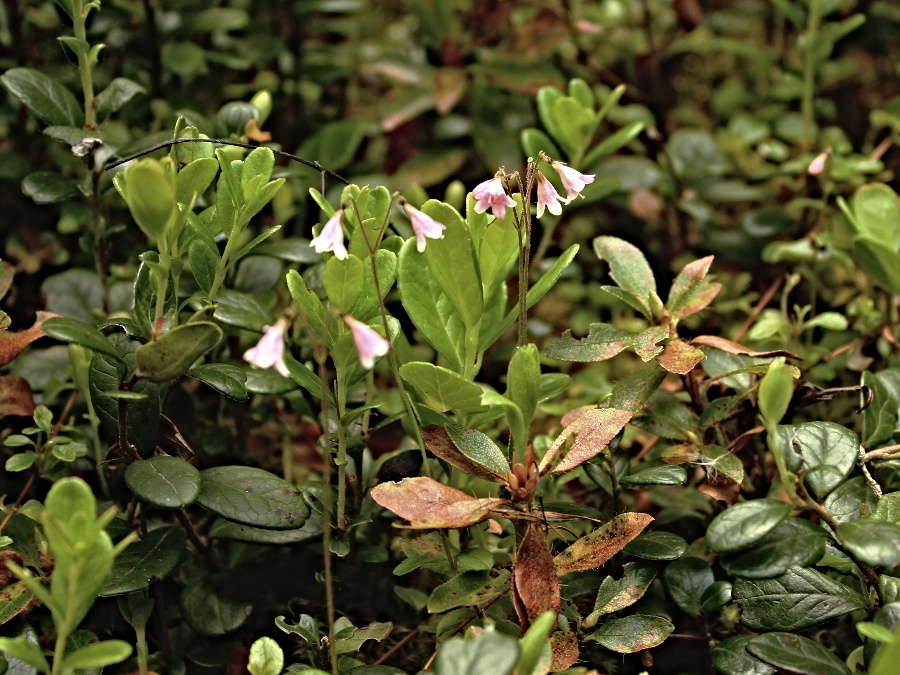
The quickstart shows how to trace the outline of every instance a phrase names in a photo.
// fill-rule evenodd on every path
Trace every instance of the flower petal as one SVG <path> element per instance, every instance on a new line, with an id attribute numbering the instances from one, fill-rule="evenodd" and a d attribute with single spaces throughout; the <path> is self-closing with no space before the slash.
<path id="1" fill-rule="evenodd" d="M 343 209 L 339 209 L 326 223 L 322 228 L 318 236 L 311 240 L 310 246 L 314 247 L 317 252 L 322 253 L 326 251 L 332 251 L 338 259 L 346 259 L 348 255 L 347 250 L 344 244 L 344 236 L 341 224 L 343 215 Z"/>
<path id="2" fill-rule="evenodd" d="M 360 364 L 365 369 L 371 369 L 378 357 L 387 354 L 391 343 L 366 324 L 346 314 L 343 319 L 350 329 L 360 358 Z"/>

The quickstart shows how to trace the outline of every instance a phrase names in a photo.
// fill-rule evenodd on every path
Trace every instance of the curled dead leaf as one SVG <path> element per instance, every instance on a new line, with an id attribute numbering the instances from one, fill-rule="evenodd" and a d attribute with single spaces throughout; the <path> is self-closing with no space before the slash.
<path id="1" fill-rule="evenodd" d="M 655 519 L 651 516 L 641 513 L 625 513 L 616 516 L 611 521 L 576 541 L 554 558 L 557 575 L 561 576 L 569 573 L 594 569 L 602 565 L 634 539 Z"/>
<path id="2" fill-rule="evenodd" d="M 553 472 L 557 474 L 568 471 L 591 459 L 602 451 L 632 417 L 632 412 L 611 408 L 596 408 L 584 412 L 565 428 L 549 448 L 540 463 L 539 469 L 541 476 L 545 473 L 570 436 L 575 433 L 575 441 Z"/>
<path id="3" fill-rule="evenodd" d="M 0 376 L 0 418 L 8 416 L 22 416 L 31 417 L 36 409 L 29 383 L 23 378 L 12 376 Z"/>
<path id="4" fill-rule="evenodd" d="M 546 540 L 538 525 L 531 523 L 526 527 L 526 532 L 517 549 L 514 567 L 513 586 L 516 599 L 521 602 L 529 623 L 548 610 L 558 613 L 560 609 L 560 588 L 553 559 Z M 523 630 L 528 627 L 523 624 Z"/>
<path id="5" fill-rule="evenodd" d="M 38 311 L 34 324 L 26 330 L 13 332 L 9 331 L 0 332 L 0 366 L 6 365 L 16 358 L 27 346 L 36 340 L 44 336 L 41 326 L 45 320 L 57 316 L 56 314 L 50 312 Z"/>
<path id="6" fill-rule="evenodd" d="M 755 351 L 743 345 L 721 337 L 709 335 L 703 335 L 693 338 L 689 344 L 696 345 L 707 346 L 730 354 L 751 356 L 756 357 L 786 357 L 799 360 L 803 360 L 801 357 L 786 350 Z"/>
<path id="7" fill-rule="evenodd" d="M 477 498 L 427 477 L 405 478 L 397 483 L 390 482 L 380 484 L 371 490 L 371 496 L 378 504 L 410 522 L 411 527 L 429 529 L 466 527 L 487 519 L 495 509 L 509 503 L 508 500 L 497 498 Z"/>

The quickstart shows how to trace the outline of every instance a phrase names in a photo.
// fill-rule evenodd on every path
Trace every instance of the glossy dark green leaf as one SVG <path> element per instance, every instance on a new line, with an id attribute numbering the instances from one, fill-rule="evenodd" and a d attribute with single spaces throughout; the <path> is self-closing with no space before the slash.
<path id="1" fill-rule="evenodd" d="M 186 533 L 181 527 L 165 526 L 150 531 L 140 540 L 132 543 L 121 553 L 115 559 L 112 570 L 101 593 L 104 597 L 120 595 L 145 589 L 169 576 L 177 566 L 185 549 Z"/>
<path id="2" fill-rule="evenodd" d="M 32 114 L 51 125 L 81 126 L 83 122 L 83 111 L 74 95 L 66 88 L 54 79 L 37 70 L 30 68 L 11 68 L 0 76 L 0 81 L 12 95 L 27 107 Z"/>
<path id="3" fill-rule="evenodd" d="M 263 327 L 273 323 L 273 316 L 271 311 L 264 302 L 260 294 L 251 294 L 222 288 L 216 296 L 217 305 L 214 317 L 219 321 L 225 324 L 256 331 L 262 331 Z"/>
<path id="4" fill-rule="evenodd" d="M 412 386 L 424 404 L 439 412 L 453 411 L 460 412 L 482 408 L 481 399 L 483 392 L 478 385 L 451 370 L 425 362 L 409 362 L 400 367 L 400 373 L 404 380 Z"/>
<path id="5" fill-rule="evenodd" d="M 597 642 L 609 650 L 625 654 L 630 654 L 652 648 L 662 643 L 674 630 L 674 625 L 664 617 L 637 614 L 622 618 L 613 619 L 605 623 L 584 639 Z"/>
<path id="6" fill-rule="evenodd" d="M 255 544 L 285 545 L 305 543 L 321 539 L 322 533 L 322 518 L 320 514 L 313 512 L 307 519 L 303 526 L 295 529 L 277 530 L 254 527 L 218 518 L 210 529 L 209 537 Z"/>
<path id="7" fill-rule="evenodd" d="M 791 508 L 788 504 L 770 499 L 758 499 L 740 503 L 727 509 L 714 518 L 706 533 L 706 540 L 710 549 L 718 553 L 724 553 L 742 550 L 754 544 L 772 530 L 790 514 Z"/>
<path id="8" fill-rule="evenodd" d="M 60 317 L 54 317 L 44 321 L 41 327 L 46 336 L 52 337 L 64 342 L 76 344 L 112 357 L 121 361 L 121 356 L 112 343 L 106 337 L 93 327 L 75 319 Z"/>
<path id="9" fill-rule="evenodd" d="M 119 110 L 137 96 L 146 93 L 145 88 L 136 82 L 125 77 L 116 77 L 95 98 L 95 114 L 101 121 L 113 113 Z"/>
<path id="10" fill-rule="evenodd" d="M 703 611 L 712 611 L 720 609 L 731 601 L 732 597 L 733 584 L 728 581 L 721 580 L 713 583 L 704 591 L 701 597 L 700 608 Z"/>
<path id="11" fill-rule="evenodd" d="M 751 547 L 736 552 L 723 555 L 720 561 L 723 566 L 731 575 L 748 578 L 764 578 L 777 576 L 785 573 L 789 567 L 796 566 L 804 567 L 812 565 L 820 559 L 825 551 L 826 531 L 818 525 L 799 518 L 789 517 L 784 520 Z"/>
<path id="12" fill-rule="evenodd" d="M 221 517 L 240 523 L 258 527 L 281 529 L 300 528 L 309 516 L 309 509 L 300 491 L 283 479 L 269 472 L 254 467 L 224 466 L 201 471 L 201 492 L 196 501 L 203 507 Z"/>
<path id="13" fill-rule="evenodd" d="M 621 379 L 614 385 L 608 401 L 608 406 L 621 410 L 636 412 L 642 408 L 663 382 L 667 374 L 663 369 L 654 364 L 636 371 Z"/>
<path id="14" fill-rule="evenodd" d="M 142 456 L 150 456 L 155 448 L 159 430 L 161 407 L 160 385 L 144 380 L 136 382 L 131 391 L 142 396 L 139 400 L 127 401 L 126 418 L 126 428 L 129 443 L 135 445 Z M 118 391 L 120 379 L 124 378 L 125 370 L 119 362 L 104 354 L 94 352 L 89 373 L 89 382 L 92 400 L 103 428 L 110 437 L 116 438 L 118 434 L 118 401 L 105 393 Z M 136 340 L 129 339 L 124 333 L 112 333 L 108 339 L 119 352 L 130 372 L 135 366 L 135 351 L 141 343 Z"/>
<path id="15" fill-rule="evenodd" d="M 703 594 L 715 581 L 712 569 L 707 562 L 695 557 L 682 557 L 666 566 L 664 577 L 669 594 L 678 606 L 688 614 L 697 615 L 701 611 Z"/>
<path id="16" fill-rule="evenodd" d="M 810 568 L 793 567 L 779 577 L 757 580 L 737 579 L 734 583 L 732 597 L 743 610 L 741 622 L 751 629 L 761 631 L 798 631 L 865 607 L 865 603 L 861 595 L 848 587 Z"/>
<path id="17" fill-rule="evenodd" d="M 748 635 L 736 635 L 728 638 L 712 649 L 711 656 L 714 665 L 724 675 L 775 675 L 775 669 L 746 652 L 746 646 L 756 636 Z"/>
<path id="18" fill-rule="evenodd" d="M 200 473 L 192 464 L 178 457 L 158 456 L 145 460 L 131 463 L 125 471 L 125 481 L 134 494 L 148 503 L 161 508 L 175 509 L 190 505 L 195 501 L 200 491 Z"/>
<path id="19" fill-rule="evenodd" d="M 155 340 L 138 347 L 135 353 L 137 366 L 136 374 L 140 377 L 157 382 L 167 382 L 186 374 L 195 361 L 218 345 L 224 335 L 222 329 L 214 323 L 206 321 L 199 321 L 181 325 L 162 334 Z"/>
<path id="20" fill-rule="evenodd" d="M 635 486 L 672 485 L 682 485 L 688 480 L 687 471 L 681 465 L 660 465 L 639 470 L 621 478 L 620 483 Z"/>
<path id="21" fill-rule="evenodd" d="M 793 443 L 802 458 L 803 464 L 807 470 L 805 480 L 818 496 L 823 497 L 833 490 L 845 479 L 856 464 L 859 454 L 859 441 L 855 433 L 845 427 L 832 422 L 815 421 L 799 425 L 793 437 Z"/>
<path id="22" fill-rule="evenodd" d="M 265 369 L 253 368 L 248 366 L 245 370 L 246 380 L 246 388 L 249 393 L 269 395 L 281 395 L 297 389 L 297 384 L 290 378 L 282 376 L 274 369 Z"/>
<path id="23" fill-rule="evenodd" d="M 648 560 L 673 560 L 679 558 L 687 550 L 688 544 L 682 537 L 671 533 L 660 531 L 644 532 L 624 547 L 623 551 L 632 556 Z"/>
<path id="24" fill-rule="evenodd" d="M 27 175 L 22 181 L 22 192 L 37 204 L 51 204 L 65 201 L 79 194 L 78 184 L 75 178 L 54 172 L 37 172 Z"/>
<path id="25" fill-rule="evenodd" d="M 746 648 L 752 655 L 784 672 L 795 673 L 799 675 L 850 675 L 851 671 L 843 661 L 823 645 L 803 636 L 786 633 L 770 633 L 757 636 L 748 641 Z"/>
<path id="26" fill-rule="evenodd" d="M 890 522 L 873 518 L 865 518 L 839 524 L 837 528 L 837 534 L 842 546 L 857 560 L 872 567 L 879 566 L 890 568 L 900 564 L 900 526 Z"/>
<path id="27" fill-rule="evenodd" d="M 837 523 L 843 523 L 872 515 L 879 500 L 866 483 L 865 478 L 861 476 L 856 476 L 845 481 L 829 494 L 823 503 Z"/>
<path id="28" fill-rule="evenodd" d="M 180 604 L 183 616 L 188 625 L 202 635 L 212 636 L 223 635 L 240 627 L 248 617 L 246 602 L 214 586 L 211 579 L 192 579 L 182 590 Z"/>
<path id="29" fill-rule="evenodd" d="M 217 363 L 197 365 L 189 369 L 187 374 L 203 382 L 223 394 L 235 400 L 244 401 L 249 398 L 246 386 L 247 375 L 245 370 L 235 365 Z"/>

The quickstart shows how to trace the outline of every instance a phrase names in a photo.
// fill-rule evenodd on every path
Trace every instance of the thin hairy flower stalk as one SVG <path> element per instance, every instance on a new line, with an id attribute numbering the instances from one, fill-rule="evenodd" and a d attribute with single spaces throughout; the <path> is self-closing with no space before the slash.
<path id="1" fill-rule="evenodd" d="M 337 431 L 338 448 L 335 462 L 337 466 L 338 486 L 336 509 L 336 525 L 339 530 L 343 530 L 346 505 L 346 478 L 347 456 L 347 445 L 346 430 L 341 422 L 346 412 L 346 387 L 342 387 L 340 383 L 344 381 L 344 371 L 339 368 L 337 372 L 335 391 L 335 395 L 337 423 L 336 427 Z"/>
<path id="2" fill-rule="evenodd" d="M 315 347 L 315 359 L 317 363 L 321 390 L 323 436 L 323 444 L 322 448 L 323 456 L 323 548 L 327 622 L 329 659 L 332 675 L 339 675 L 336 650 L 335 627 L 335 610 L 331 550 L 331 514 L 332 504 L 331 469 L 331 452 L 329 436 L 329 417 L 327 372 L 326 365 L 327 351 L 323 348 Z"/>
<path id="3" fill-rule="evenodd" d="M 533 186 L 535 173 L 539 160 L 529 159 L 524 186 L 521 180 L 517 181 L 523 207 L 521 212 L 515 211 L 515 218 L 519 245 L 518 304 L 519 309 L 517 324 L 517 347 L 524 347 L 528 341 L 527 325 L 528 313 L 527 297 L 529 281 L 531 234 L 532 229 L 531 224 L 530 198 Z M 508 185 L 504 177 L 504 182 L 508 190 Z"/>

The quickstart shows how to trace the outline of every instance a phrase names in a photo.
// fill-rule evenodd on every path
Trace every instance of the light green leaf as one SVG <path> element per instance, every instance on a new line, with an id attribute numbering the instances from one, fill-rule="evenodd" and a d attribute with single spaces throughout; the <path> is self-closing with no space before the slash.
<path id="1" fill-rule="evenodd" d="M 453 411 L 458 412 L 480 409 L 481 405 L 482 389 L 476 384 L 466 379 L 449 369 L 423 362 L 411 362 L 401 366 L 400 373 L 404 380 L 411 384 L 426 405 L 439 412 Z"/>

